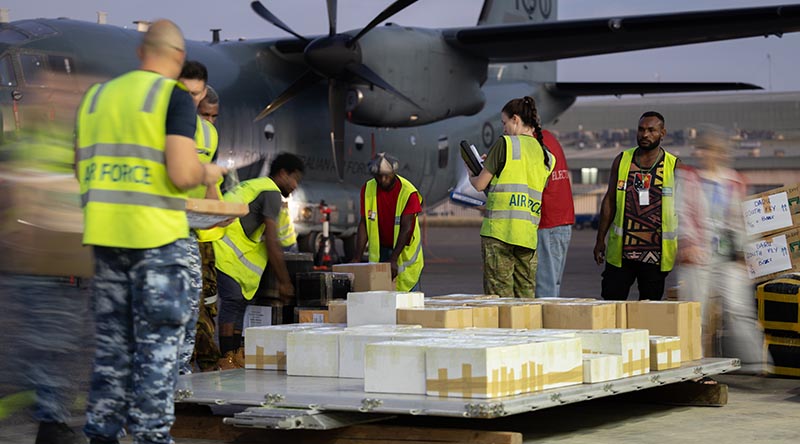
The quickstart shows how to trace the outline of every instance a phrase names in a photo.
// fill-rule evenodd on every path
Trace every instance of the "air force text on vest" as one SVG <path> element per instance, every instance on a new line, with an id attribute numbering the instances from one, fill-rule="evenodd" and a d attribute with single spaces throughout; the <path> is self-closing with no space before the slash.
<path id="1" fill-rule="evenodd" d="M 510 207 L 527 207 L 532 213 L 536 214 L 540 214 L 541 208 L 541 202 L 530 197 L 526 194 L 522 193 L 513 193 L 510 197 L 508 205 Z"/>
<path id="2" fill-rule="evenodd" d="M 104 163 L 99 165 L 95 164 L 90 164 L 86 167 L 84 177 L 84 182 L 99 181 L 105 181 L 142 184 L 147 185 L 152 185 L 150 168 L 145 166 L 111 163 Z"/>

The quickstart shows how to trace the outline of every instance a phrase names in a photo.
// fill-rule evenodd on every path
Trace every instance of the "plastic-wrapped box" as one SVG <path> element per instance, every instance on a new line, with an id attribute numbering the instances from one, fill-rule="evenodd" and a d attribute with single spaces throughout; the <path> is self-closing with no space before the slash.
<path id="1" fill-rule="evenodd" d="M 353 274 L 349 273 L 327 272 L 310 272 L 306 273 L 298 273 L 296 277 L 295 292 L 298 306 L 309 307 L 326 307 L 331 300 L 338 299 L 345 299 L 353 286 Z"/>

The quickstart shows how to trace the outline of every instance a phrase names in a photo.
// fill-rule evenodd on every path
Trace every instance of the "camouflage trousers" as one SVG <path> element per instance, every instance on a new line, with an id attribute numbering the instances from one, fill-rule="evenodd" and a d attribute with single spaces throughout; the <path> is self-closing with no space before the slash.
<path id="1" fill-rule="evenodd" d="M 83 281 L 68 277 L 52 277 L 9 274 L 2 273 L 0 277 L 0 322 L 3 326 L 3 358 L 0 362 L 0 387 L 17 391 L 33 390 L 35 394 L 33 416 L 37 421 L 56 422 L 66 422 L 72 415 L 70 409 L 74 404 L 78 382 L 74 379 L 88 369 L 90 359 L 80 352 L 91 336 L 88 326 L 88 291 Z"/>
<path id="2" fill-rule="evenodd" d="M 191 231 L 190 237 L 186 243 L 185 257 L 189 264 L 190 278 L 190 285 L 192 297 L 190 301 L 191 313 L 190 319 L 186 324 L 186 330 L 184 334 L 184 338 L 179 348 L 178 356 L 179 370 L 180 375 L 192 374 L 193 363 L 193 357 L 196 341 L 196 331 L 200 310 L 200 303 L 201 293 L 203 286 L 202 261 L 195 231 Z"/>
<path id="3" fill-rule="evenodd" d="M 200 306 L 200 311 L 197 323 L 195 345 L 193 360 L 202 371 L 215 369 L 221 356 L 220 351 L 215 339 L 215 318 L 217 314 L 217 277 L 212 242 L 199 242 L 202 265 L 202 297 L 203 302 Z"/>
<path id="4" fill-rule="evenodd" d="M 514 297 L 533 298 L 535 294 L 536 259 L 535 250 L 509 244 L 494 238 L 486 237 L 481 237 L 481 245 L 482 249 L 484 292 L 488 294 L 493 294 L 503 297 Z"/>
<path id="5" fill-rule="evenodd" d="M 96 337 L 95 361 L 90 385 L 85 432 L 88 437 L 100 442 L 116 442 L 125 425 L 136 443 L 168 444 L 173 442 L 169 433 L 175 418 L 173 398 L 176 384 L 178 347 L 182 343 L 186 325 L 191 315 L 190 302 L 195 296 L 190 287 L 190 264 L 186 256 L 188 239 L 181 239 L 162 247 L 151 249 L 131 249 L 94 247 L 95 263 L 95 274 L 91 307 L 95 317 Z"/>

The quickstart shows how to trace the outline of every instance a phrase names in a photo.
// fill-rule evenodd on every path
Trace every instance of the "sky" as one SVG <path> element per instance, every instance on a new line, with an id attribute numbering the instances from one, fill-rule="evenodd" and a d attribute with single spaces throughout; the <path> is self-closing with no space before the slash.
<path id="1" fill-rule="evenodd" d="M 755 83 L 770 91 L 800 91 L 800 32 L 781 37 L 755 38 L 564 60 L 558 62 L 559 81 L 637 81 L 642 82 L 675 81 L 719 81 Z M 107 11 L 109 24 L 131 27 L 134 20 L 150 20 L 162 17 L 172 19 L 182 28 L 188 39 L 210 40 L 209 28 L 222 28 L 222 39 L 288 37 L 285 32 L 264 21 L 252 12 L 249 0 L 0 0 L 0 7 L 8 9 L 11 20 L 41 17 L 65 17 L 96 22 L 96 11 Z M 558 5 L 558 18 L 574 19 L 697 10 L 775 5 L 786 3 L 767 0 L 667 0 L 646 2 L 641 0 L 561 0 Z M 399 24 L 429 28 L 471 26 L 475 25 L 483 0 L 420 0 L 389 20 Z M 265 5 L 286 24 L 302 35 L 318 35 L 327 32 L 326 0 L 261 0 Z M 339 0 L 338 14 L 338 30 L 360 29 L 389 4 L 391 0 Z"/>

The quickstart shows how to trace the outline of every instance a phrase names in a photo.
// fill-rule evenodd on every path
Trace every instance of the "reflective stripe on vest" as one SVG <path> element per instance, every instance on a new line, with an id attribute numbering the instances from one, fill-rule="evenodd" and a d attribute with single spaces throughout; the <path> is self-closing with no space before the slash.
<path id="1" fill-rule="evenodd" d="M 480 235 L 495 238 L 508 244 L 520 246 L 531 249 L 537 249 L 537 231 L 541 215 L 541 205 L 542 193 L 549 177 L 555 166 L 554 156 L 548 152 L 551 161 L 549 170 L 544 163 L 544 152 L 536 139 L 529 136 L 505 136 L 506 161 L 501 174 L 493 177 L 488 188 L 486 211 L 483 221 Z"/>
<path id="2" fill-rule="evenodd" d="M 226 227 L 224 238 L 212 241 L 215 256 L 216 268 L 234 279 L 240 286 L 244 297 L 249 300 L 253 298 L 258 287 L 264 270 L 268 262 L 268 258 L 266 246 L 262 239 L 265 227 L 263 223 L 248 237 L 244 231 L 239 219 Z M 264 177 L 244 181 L 224 196 L 224 200 L 229 201 L 241 202 L 250 205 L 263 191 L 270 191 L 281 192 L 276 184 L 269 178 Z"/>
<path id="3" fill-rule="evenodd" d="M 396 280 L 396 291 L 410 291 L 417 283 L 424 265 L 424 256 L 422 251 L 419 221 L 417 216 L 409 244 L 403 248 L 398 259 L 398 274 Z M 377 216 L 372 219 L 368 217 L 370 213 L 377 215 L 377 183 L 375 179 L 370 179 L 365 186 L 364 207 L 365 212 L 362 216 L 366 222 L 370 262 L 380 262 L 380 237 Z M 412 193 L 417 193 L 422 204 L 422 198 L 418 191 L 409 181 L 398 175 L 397 179 L 402 183 L 395 210 L 393 245 L 396 245 L 400 230 L 400 220 Z"/>
<path id="4" fill-rule="evenodd" d="M 200 162 L 206 164 L 211 162 L 218 146 L 218 135 L 216 130 L 211 123 L 197 116 L 197 124 L 195 135 L 195 140 L 196 148 Z M 189 191 L 188 197 L 192 198 L 201 199 L 205 198 L 207 187 L 206 185 L 201 185 Z"/>
<path id="5" fill-rule="evenodd" d="M 662 251 L 660 267 L 661 271 L 669 271 L 673 268 L 677 251 L 677 217 L 674 204 L 675 186 L 674 171 L 677 160 L 675 156 L 664 150 L 664 162 L 661 206 L 662 228 Z M 606 262 L 617 267 L 622 267 L 622 257 L 626 190 L 617 188 L 616 193 L 616 203 L 615 214 L 609 234 L 608 246 L 606 253 Z M 627 180 L 636 147 L 623 151 L 618 170 L 618 182 L 623 179 L 627 188 Z"/>
<path id="6" fill-rule="evenodd" d="M 165 161 L 167 108 L 176 82 L 152 72 L 133 71 L 99 85 L 93 86 L 86 94 L 78 110 L 76 166 L 84 212 L 85 227 L 83 240 L 85 244 L 111 247 L 143 249 L 159 247 L 188 236 L 188 225 L 185 212 L 186 193 L 175 186 L 167 174 Z"/>

